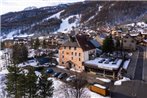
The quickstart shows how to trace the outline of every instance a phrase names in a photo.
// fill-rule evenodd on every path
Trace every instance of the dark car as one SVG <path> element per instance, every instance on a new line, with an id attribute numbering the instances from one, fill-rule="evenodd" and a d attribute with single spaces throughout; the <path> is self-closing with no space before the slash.
<path id="1" fill-rule="evenodd" d="M 54 73 L 54 70 L 50 68 L 49 67 L 46 71 L 47 74 L 51 74 Z"/>
<path id="2" fill-rule="evenodd" d="M 61 79 L 62 79 L 68 76 L 67 73 L 63 73 L 59 75 L 58 78 Z"/>
<path id="3" fill-rule="evenodd" d="M 57 72 L 52 75 L 54 77 L 58 77 L 61 73 L 62 72 Z"/>

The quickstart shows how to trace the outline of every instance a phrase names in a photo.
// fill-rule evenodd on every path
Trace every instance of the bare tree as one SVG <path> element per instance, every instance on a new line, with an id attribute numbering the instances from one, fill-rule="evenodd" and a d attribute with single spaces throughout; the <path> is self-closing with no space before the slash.
<path id="1" fill-rule="evenodd" d="M 58 92 L 64 94 L 65 96 L 65 98 L 90 98 L 90 97 L 87 92 L 86 86 L 88 82 L 87 83 L 86 77 L 82 74 L 76 74 L 76 78 L 68 83 L 65 83 L 60 86 Z"/>

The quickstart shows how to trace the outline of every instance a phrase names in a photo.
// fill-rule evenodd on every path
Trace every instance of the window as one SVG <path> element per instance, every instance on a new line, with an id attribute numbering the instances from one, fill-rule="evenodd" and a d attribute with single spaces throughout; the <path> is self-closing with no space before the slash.
<path id="1" fill-rule="evenodd" d="M 71 59 L 73 60 L 73 56 Z"/>
<path id="2" fill-rule="evenodd" d="M 74 50 L 76 50 L 76 47 L 74 47 Z"/>
<path id="3" fill-rule="evenodd" d="M 134 43 L 133 39 L 132 42 L 133 43 Z"/>
<path id="4" fill-rule="evenodd" d="M 70 45 L 69 47 L 69 51 L 71 49 Z"/>
<path id="5" fill-rule="evenodd" d="M 75 56 L 77 56 L 77 53 L 75 53 Z"/>
<path id="6" fill-rule="evenodd" d="M 64 58 L 64 55 L 61 57 Z"/>
<path id="7" fill-rule="evenodd" d="M 66 49 L 65 45 L 64 48 L 65 49 Z"/>
<path id="8" fill-rule="evenodd" d="M 81 56 L 81 53 L 79 53 L 79 56 Z"/>
<path id="9" fill-rule="evenodd" d="M 73 56 L 73 51 L 72 54 Z"/>
<path id="10" fill-rule="evenodd" d="M 126 43 L 126 40 L 123 41 Z"/>
<path id="11" fill-rule="evenodd" d="M 64 62 L 61 63 L 64 64 Z"/>
<path id="12" fill-rule="evenodd" d="M 79 60 L 80 61 L 81 61 L 80 57 Z"/>
<path id="13" fill-rule="evenodd" d="M 64 54 L 64 51 L 62 51 L 62 54 Z"/>

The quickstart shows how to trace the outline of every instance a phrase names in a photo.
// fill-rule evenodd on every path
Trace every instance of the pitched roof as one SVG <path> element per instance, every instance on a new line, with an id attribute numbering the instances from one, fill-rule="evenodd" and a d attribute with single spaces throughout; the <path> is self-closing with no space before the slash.
<path id="1" fill-rule="evenodd" d="M 93 49 L 95 49 L 95 46 L 89 41 L 87 36 L 85 35 L 76 35 L 76 39 L 78 43 L 83 50 L 83 51 L 87 51 Z"/>
<path id="2" fill-rule="evenodd" d="M 61 46 L 63 46 L 70 47 L 68 46 L 75 47 L 79 47 L 78 43 L 76 42 L 67 41 Z"/>

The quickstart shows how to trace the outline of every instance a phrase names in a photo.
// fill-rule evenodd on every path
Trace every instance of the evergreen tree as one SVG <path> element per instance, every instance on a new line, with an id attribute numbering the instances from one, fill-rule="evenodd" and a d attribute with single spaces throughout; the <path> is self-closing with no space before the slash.
<path id="1" fill-rule="evenodd" d="M 25 81 L 27 85 L 26 86 L 26 92 L 28 96 L 28 98 L 36 98 L 37 89 L 37 85 L 36 82 L 38 77 L 35 75 L 34 70 L 32 67 L 29 67 L 28 71 L 29 69 L 29 72 L 26 76 L 26 81 Z"/>
<path id="2" fill-rule="evenodd" d="M 108 52 L 112 53 L 114 50 L 114 43 L 112 37 L 113 36 L 108 36 L 108 38 L 107 36 L 103 42 L 103 44 L 102 48 L 103 52 L 110 53 Z"/>
<path id="3" fill-rule="evenodd" d="M 47 48 L 47 44 L 45 39 L 44 38 L 42 45 L 43 48 Z"/>
<path id="4" fill-rule="evenodd" d="M 121 45 L 120 42 L 120 40 L 118 39 L 116 39 L 116 50 L 119 50 Z"/>
<path id="5" fill-rule="evenodd" d="M 52 80 L 47 80 L 47 76 L 43 75 L 45 76 L 39 78 L 39 82 L 38 87 L 40 91 L 38 95 L 39 97 L 40 98 L 45 98 L 52 97 L 53 93 L 53 85 L 52 87 L 53 83 Z"/>
<path id="6" fill-rule="evenodd" d="M 22 89 L 23 82 L 20 82 L 21 79 L 25 77 L 22 76 L 24 75 L 19 72 L 23 71 L 18 67 L 15 65 L 11 65 L 13 66 L 8 66 L 8 70 L 9 72 L 6 77 L 7 79 L 6 85 L 6 89 L 10 98 L 11 97 L 13 96 L 15 98 L 20 98 L 24 95 L 23 88 Z"/>
<path id="7" fill-rule="evenodd" d="M 34 49 L 38 49 L 40 45 L 40 44 L 38 37 L 35 41 L 34 45 Z"/>
<path id="8" fill-rule="evenodd" d="M 26 46 L 22 44 L 21 45 L 17 44 L 15 44 L 12 49 L 13 53 L 12 51 L 12 60 L 14 64 L 16 64 L 21 63 L 27 60 L 28 58 L 28 50 Z"/>

